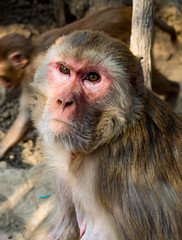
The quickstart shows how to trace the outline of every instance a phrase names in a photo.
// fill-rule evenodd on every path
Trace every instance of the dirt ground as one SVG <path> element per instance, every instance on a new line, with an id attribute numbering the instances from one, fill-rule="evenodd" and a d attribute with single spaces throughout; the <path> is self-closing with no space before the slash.
<path id="1" fill-rule="evenodd" d="M 45 178 L 45 172 L 44 165 L 42 165 L 43 157 L 41 156 L 40 145 L 37 139 L 37 135 L 36 130 L 32 130 L 18 145 L 14 147 L 0 163 L 0 235 L 3 234 L 9 237 L 9 239 L 19 240 L 26 239 L 32 231 L 36 229 L 44 217 L 48 215 L 51 209 L 52 201 L 54 194 L 51 190 L 49 180 Z M 171 80 L 177 81 L 182 84 L 182 1 L 178 0 L 172 1 L 167 1 L 158 0 L 155 6 L 155 14 L 160 17 L 168 24 L 174 26 L 178 34 L 178 43 L 174 45 L 167 34 L 156 28 L 155 31 L 155 38 L 153 50 L 153 57 L 159 70 L 167 77 Z M 4 0 L 0 2 L 0 37 L 11 32 L 17 32 L 25 34 L 28 37 L 34 37 L 38 35 L 42 32 L 56 26 L 54 17 L 52 13 L 51 0 L 44 1 Z M 18 98 L 21 90 L 17 90 L 13 92 L 9 90 L 6 94 L 6 103 L 0 106 L 0 137 L 1 139 L 16 117 L 18 110 Z M 181 91 L 176 109 L 178 113 L 182 114 L 182 89 Z M 44 198 L 40 198 L 48 194 L 51 196 Z"/>

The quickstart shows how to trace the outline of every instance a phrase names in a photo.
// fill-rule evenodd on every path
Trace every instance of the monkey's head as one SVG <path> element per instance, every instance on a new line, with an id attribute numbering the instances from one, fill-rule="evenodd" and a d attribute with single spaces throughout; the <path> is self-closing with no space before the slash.
<path id="1" fill-rule="evenodd" d="M 0 83 L 5 87 L 10 88 L 14 88 L 20 86 L 24 71 L 25 68 L 28 64 L 30 60 L 30 56 L 32 49 L 32 43 L 30 39 L 28 39 L 24 36 L 16 33 L 12 33 L 5 36 L 0 39 Z"/>
<path id="2" fill-rule="evenodd" d="M 68 149 L 72 151 L 92 151 L 100 145 L 107 143 L 114 137 L 124 131 L 127 126 L 133 124 L 139 116 L 139 112 L 141 112 L 142 102 L 141 97 L 144 88 L 141 68 L 138 60 L 123 43 L 110 37 L 102 32 L 90 31 L 79 31 L 58 39 L 54 45 L 49 49 L 45 58 L 42 64 L 36 72 L 34 82 L 32 85 L 34 102 L 32 106 L 32 114 L 35 124 L 45 141 L 52 142 L 63 145 Z"/>

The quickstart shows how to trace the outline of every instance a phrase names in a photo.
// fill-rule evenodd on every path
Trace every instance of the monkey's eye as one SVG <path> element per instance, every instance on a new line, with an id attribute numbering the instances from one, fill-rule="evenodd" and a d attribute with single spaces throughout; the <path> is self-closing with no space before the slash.
<path id="1" fill-rule="evenodd" d="M 60 72 L 62 72 L 64 74 L 70 74 L 70 69 L 69 69 L 62 64 L 60 64 L 59 68 Z"/>
<path id="2" fill-rule="evenodd" d="M 94 72 L 90 72 L 90 74 L 89 72 L 85 78 L 86 79 L 92 82 L 95 82 L 99 80 L 100 79 L 100 75 L 98 73 Z"/>

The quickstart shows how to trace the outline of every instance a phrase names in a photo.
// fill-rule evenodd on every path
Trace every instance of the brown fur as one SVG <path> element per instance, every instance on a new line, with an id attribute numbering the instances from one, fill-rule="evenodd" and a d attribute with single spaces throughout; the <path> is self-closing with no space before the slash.
<path id="1" fill-rule="evenodd" d="M 125 45 L 118 41 L 109 37 L 103 33 L 87 31 L 80 31 L 61 39 L 61 45 L 57 42 L 48 53 L 43 63 L 36 74 L 32 89 L 34 96 L 32 111 L 34 121 L 43 138 L 44 149 L 49 168 L 57 179 L 57 190 L 60 197 L 61 211 L 57 213 L 57 217 L 53 219 L 52 224 L 60 224 L 55 235 L 52 239 L 77 240 L 74 235 L 67 236 L 68 229 L 73 234 L 74 225 L 70 224 L 70 210 L 76 208 L 86 219 L 88 228 L 81 239 L 94 240 L 139 240 L 143 239 L 152 240 L 181 240 L 182 234 L 182 118 L 171 110 L 167 104 L 158 98 L 142 84 L 141 74 L 138 61 L 132 54 Z M 82 145 L 73 139 L 71 150 L 65 150 L 62 136 L 56 136 L 48 130 L 47 119 L 43 118 L 44 114 L 50 115 L 46 108 L 49 101 L 53 96 L 47 94 L 49 86 L 47 78 L 49 74 L 47 65 L 54 56 L 60 55 L 64 59 L 71 58 L 77 62 L 85 59 L 93 65 L 97 64 L 98 69 L 102 66 L 110 75 L 112 86 L 106 96 L 98 102 L 87 106 L 88 112 L 83 112 L 80 124 L 76 126 L 78 131 L 72 138 L 76 138 L 83 131 L 85 119 L 90 115 L 87 129 L 84 129 L 84 140 Z M 31 239 L 47 239 L 47 231 L 44 236 L 36 235 Z M 61 224 L 62 219 L 69 224 Z M 86 98 L 82 106 L 88 102 Z M 73 121 L 77 121 L 77 115 Z"/>

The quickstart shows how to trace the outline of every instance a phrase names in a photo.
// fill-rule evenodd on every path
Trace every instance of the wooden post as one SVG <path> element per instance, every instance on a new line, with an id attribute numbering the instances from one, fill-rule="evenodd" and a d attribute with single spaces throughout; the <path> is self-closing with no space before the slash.
<path id="1" fill-rule="evenodd" d="M 135 55 L 143 58 L 141 61 L 142 65 L 145 83 L 145 85 L 151 88 L 151 82 L 152 60 L 152 47 L 153 25 L 153 0 L 133 0 L 133 9 L 132 24 L 132 28 L 130 42 L 130 49 L 133 53 Z"/>

